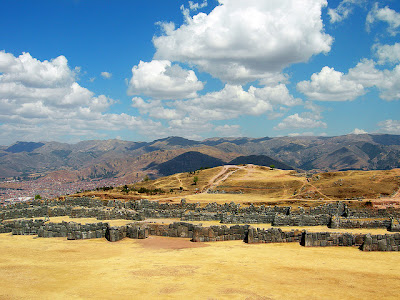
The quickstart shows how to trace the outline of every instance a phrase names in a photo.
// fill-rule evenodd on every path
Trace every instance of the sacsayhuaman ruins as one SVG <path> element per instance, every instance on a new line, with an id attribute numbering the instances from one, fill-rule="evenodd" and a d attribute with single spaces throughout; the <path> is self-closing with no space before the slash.
<path id="1" fill-rule="evenodd" d="M 393 209 L 351 209 L 344 203 L 339 201 L 325 204 L 312 208 L 298 207 L 295 211 L 292 207 L 264 206 L 254 206 L 242 207 L 234 202 L 222 204 L 210 203 L 202 207 L 197 203 L 187 203 L 183 198 L 179 204 L 161 203 L 144 200 L 123 201 L 117 200 L 99 200 L 88 197 L 68 197 L 64 200 L 55 200 L 35 201 L 10 205 L 0 208 L 0 233 L 11 233 L 15 235 L 36 235 L 41 238 L 64 237 L 70 240 L 105 238 L 112 243 L 125 238 L 138 239 L 145 239 L 151 236 L 190 238 L 192 242 L 206 242 L 240 240 L 246 243 L 297 243 L 306 247 L 319 247 L 340 246 L 357 247 L 363 251 L 400 251 L 400 211 Z M 325 226 L 332 229 L 383 228 L 388 230 L 387 234 L 364 234 L 325 232 L 308 232 L 304 230 L 281 230 L 282 226 Z M 51 223 L 49 217 L 68 216 L 72 218 L 96 218 L 100 222 L 89 224 L 71 222 Z M 111 220 L 114 219 L 133 220 L 124 226 L 112 226 L 100 220 Z M 204 227 L 200 224 L 192 224 L 191 221 L 218 221 L 222 224 L 236 224 L 231 226 L 219 225 Z M 181 221 L 168 224 L 146 220 L 178 217 Z M 270 223 L 272 228 L 255 228 L 249 224 Z"/>

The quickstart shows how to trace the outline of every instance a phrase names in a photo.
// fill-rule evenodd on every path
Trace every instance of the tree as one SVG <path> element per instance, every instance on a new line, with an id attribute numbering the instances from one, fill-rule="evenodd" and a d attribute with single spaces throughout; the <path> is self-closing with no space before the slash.
<path id="1" fill-rule="evenodd" d="M 276 168 L 275 167 L 275 165 L 271 164 L 270 167 L 272 169 Z"/>
<path id="2" fill-rule="evenodd" d="M 129 193 L 129 189 L 127 185 L 124 185 L 123 189 L 122 187 L 122 192 L 125 192 L 127 195 Z"/>
<path id="3" fill-rule="evenodd" d="M 198 176 L 194 176 L 193 181 L 195 186 L 196 185 L 197 185 L 198 180 L 199 180 Z"/>
<path id="4" fill-rule="evenodd" d="M 36 200 L 40 200 L 41 198 L 42 197 L 38 194 L 36 194 L 34 198 Z"/>
<path id="5" fill-rule="evenodd" d="M 146 182 L 150 180 L 149 176 L 147 175 L 146 175 L 143 180 Z"/>

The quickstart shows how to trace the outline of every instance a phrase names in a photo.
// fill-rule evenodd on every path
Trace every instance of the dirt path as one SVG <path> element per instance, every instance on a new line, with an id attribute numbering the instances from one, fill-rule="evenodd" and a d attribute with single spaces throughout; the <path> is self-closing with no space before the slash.
<path id="1" fill-rule="evenodd" d="M 244 166 L 228 165 L 224 165 L 222 169 L 217 175 L 210 179 L 210 180 L 207 185 L 203 188 L 203 192 L 201 193 L 206 193 L 211 189 L 219 185 L 237 171 L 245 168 Z"/>
<path id="2" fill-rule="evenodd" d="M 176 178 L 179 182 L 180 185 L 184 190 L 185 188 L 182 181 L 177 173 L 175 176 Z"/>

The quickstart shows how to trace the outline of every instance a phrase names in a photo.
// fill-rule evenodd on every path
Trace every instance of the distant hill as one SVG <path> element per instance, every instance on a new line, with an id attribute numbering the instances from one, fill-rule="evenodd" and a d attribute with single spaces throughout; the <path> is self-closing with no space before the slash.
<path id="1" fill-rule="evenodd" d="M 80 179 L 97 179 L 115 177 L 139 180 L 148 174 L 154 177 L 175 172 L 184 172 L 197 169 L 201 167 L 210 167 L 230 163 L 268 165 L 272 164 L 281 169 L 296 169 L 320 171 L 361 170 L 386 170 L 400 167 L 400 135 L 370 134 L 351 135 L 328 137 L 265 137 L 261 138 L 235 137 L 212 138 L 201 141 L 196 141 L 180 137 L 170 137 L 148 142 L 125 141 L 116 139 L 83 141 L 75 144 L 71 144 L 55 142 L 18 142 L 10 146 L 0 146 L 0 178 L 17 177 L 28 178 L 30 173 L 42 177 L 59 170 L 65 171 L 54 175 L 54 179 L 64 175 L 69 178 L 75 178 L 77 174 Z M 180 156 L 188 152 L 196 152 L 197 154 L 190 153 L 186 156 Z"/>
<path id="2" fill-rule="evenodd" d="M 293 170 L 294 168 L 286 164 L 276 160 L 264 155 L 252 155 L 248 156 L 240 156 L 229 162 L 229 164 L 235 165 L 244 164 L 252 164 L 262 166 L 269 166 L 274 165 L 275 167 L 276 168 L 284 170 Z"/>
<path id="3" fill-rule="evenodd" d="M 180 173 L 198 170 L 198 169 L 203 168 L 208 168 L 220 166 L 225 164 L 225 162 L 219 159 L 197 152 L 193 151 L 189 151 L 178 156 L 168 161 L 153 167 L 159 171 L 159 174 L 166 176 L 171 175 L 176 173 Z"/>
<path id="4" fill-rule="evenodd" d="M 6 149 L 4 150 L 7 152 L 15 153 L 26 152 L 31 152 L 36 149 L 41 147 L 45 144 L 44 143 L 26 142 L 17 142 L 17 143 L 13 145 Z"/>

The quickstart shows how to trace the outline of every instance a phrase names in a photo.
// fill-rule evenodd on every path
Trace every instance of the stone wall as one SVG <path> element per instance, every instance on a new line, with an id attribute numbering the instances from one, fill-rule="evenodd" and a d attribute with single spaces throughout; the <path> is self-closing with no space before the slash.
<path id="1" fill-rule="evenodd" d="M 193 231 L 193 235 L 192 242 L 207 242 L 218 241 L 239 240 L 243 240 L 247 239 L 249 225 L 236 225 L 229 227 L 224 225 L 220 226 L 213 226 L 207 227 L 195 226 Z"/>
<path id="2" fill-rule="evenodd" d="M 331 221 L 328 227 L 333 228 L 351 229 L 358 228 L 382 228 L 389 229 L 391 226 L 391 220 L 389 219 L 366 219 L 350 218 L 334 217 L 336 216 L 332 217 Z"/>
<path id="3" fill-rule="evenodd" d="M 232 214 L 228 214 L 230 215 L 225 214 L 222 216 L 221 223 L 233 224 L 237 223 L 246 224 L 251 224 L 262 223 L 264 224 L 269 223 L 273 223 L 277 214 L 276 212 L 266 212 L 262 213 L 250 213 Z"/>
<path id="4" fill-rule="evenodd" d="M 38 237 L 50 238 L 51 237 L 67 237 L 68 240 L 89 239 L 97 238 L 101 238 L 105 236 L 105 232 L 108 226 L 108 223 L 95 223 L 83 224 L 72 222 L 64 222 L 60 223 L 49 223 L 45 224 L 39 229 L 38 233 Z"/>
<path id="5" fill-rule="evenodd" d="M 287 215 L 277 214 L 274 219 L 272 223 L 273 226 L 326 226 L 330 223 L 331 217 L 331 216 L 327 214 L 315 215 L 299 214 L 293 215 L 295 214 Z"/>
<path id="6" fill-rule="evenodd" d="M 22 220 L 6 221 L 1 223 L 0 226 L 0 233 L 7 233 L 12 232 L 13 235 L 36 235 L 41 226 L 43 226 L 43 225 L 45 221 L 42 219 L 37 219 L 35 220 Z"/>
<path id="7" fill-rule="evenodd" d="M 400 233 L 395 233 L 397 234 L 374 235 L 366 234 L 363 243 L 360 248 L 360 250 L 365 251 L 400 251 Z"/>
<path id="8" fill-rule="evenodd" d="M 254 228 L 250 227 L 248 232 L 248 236 L 245 241 L 248 243 L 274 243 L 299 242 L 301 241 L 302 231 L 294 230 L 287 232 L 282 231 L 280 228 L 272 228 L 266 229 Z"/>
<path id="9" fill-rule="evenodd" d="M 190 211 L 183 214 L 182 215 L 180 219 L 182 221 L 219 221 L 223 220 L 223 215 L 222 213 L 208 212 L 194 212 Z"/>
<path id="10" fill-rule="evenodd" d="M 364 241 L 365 234 L 338 233 L 326 232 L 311 232 L 303 231 L 301 238 L 300 245 L 307 247 L 316 247 L 339 246 L 361 246 Z"/>

